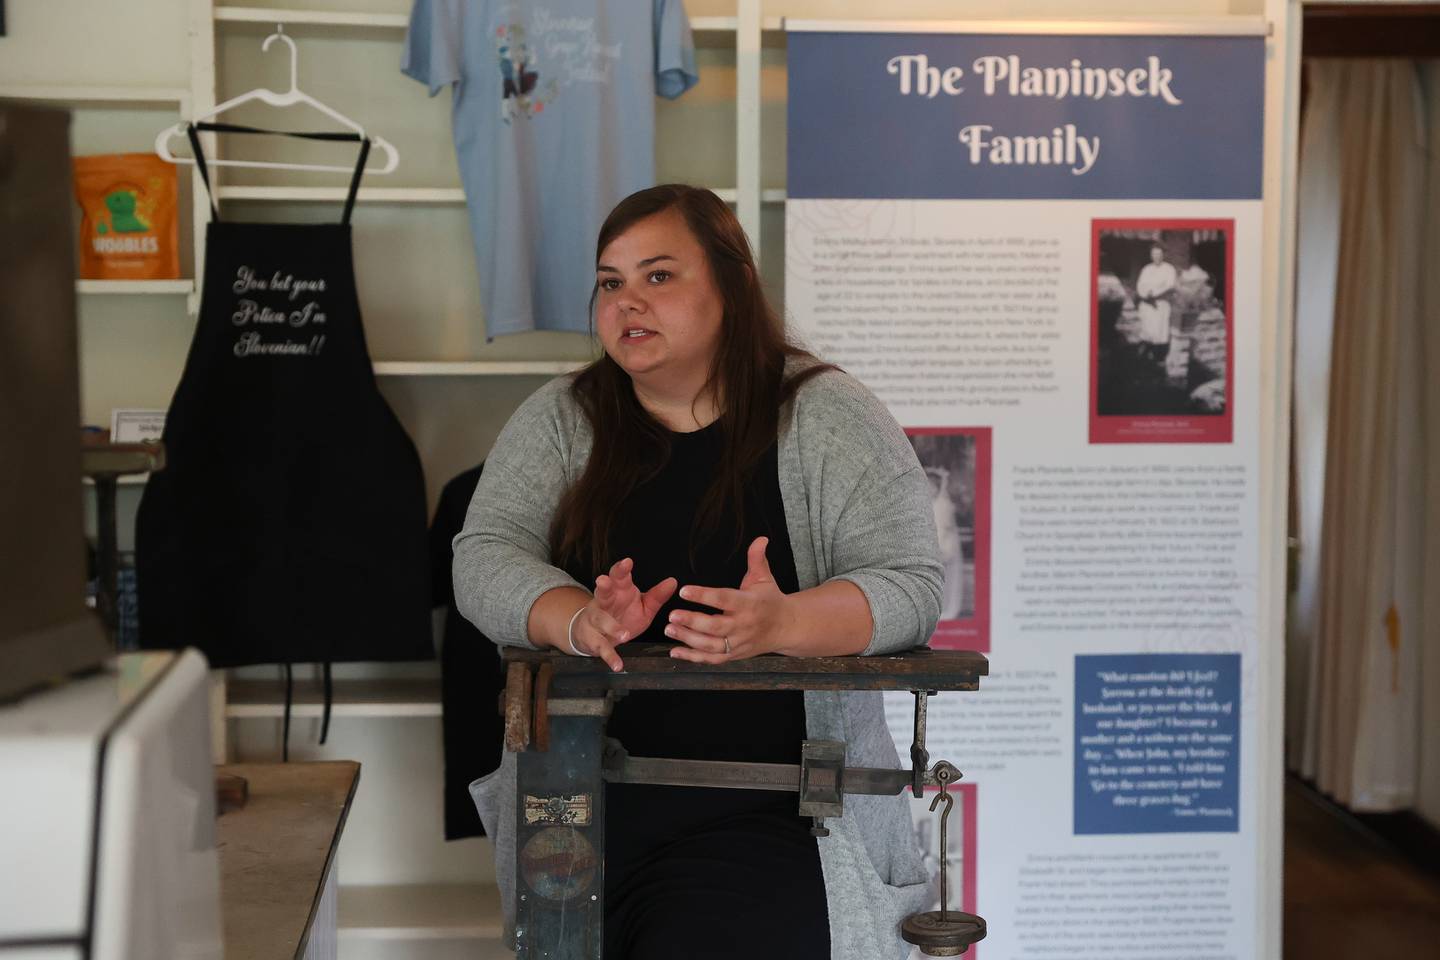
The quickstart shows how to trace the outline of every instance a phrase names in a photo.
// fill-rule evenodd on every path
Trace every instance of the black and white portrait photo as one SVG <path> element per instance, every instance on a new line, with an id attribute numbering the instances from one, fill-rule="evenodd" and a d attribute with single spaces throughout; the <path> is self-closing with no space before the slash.
<path id="1" fill-rule="evenodd" d="M 1097 221 L 1094 239 L 1094 414 L 1098 417 L 1225 417 L 1229 412 L 1230 331 L 1231 231 L 1230 221 Z M 1215 439 L 1198 435 L 1150 436 L 1151 440 Z"/>
<path id="2" fill-rule="evenodd" d="M 941 623 L 970 617 L 975 611 L 976 581 L 975 573 L 976 462 L 976 436 L 961 432 L 927 432 L 909 431 L 910 439 L 929 482 L 935 519 L 945 571 L 940 618 Z"/>

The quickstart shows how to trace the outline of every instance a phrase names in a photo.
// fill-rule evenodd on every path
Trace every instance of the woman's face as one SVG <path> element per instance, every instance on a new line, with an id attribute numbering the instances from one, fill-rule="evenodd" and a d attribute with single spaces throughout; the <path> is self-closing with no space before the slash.
<path id="1" fill-rule="evenodd" d="M 601 253 L 597 271 L 596 329 L 606 353 L 637 381 L 698 391 L 706 380 L 718 345 L 724 306 L 703 250 L 678 211 L 668 210 L 640 220 L 611 241 Z"/>

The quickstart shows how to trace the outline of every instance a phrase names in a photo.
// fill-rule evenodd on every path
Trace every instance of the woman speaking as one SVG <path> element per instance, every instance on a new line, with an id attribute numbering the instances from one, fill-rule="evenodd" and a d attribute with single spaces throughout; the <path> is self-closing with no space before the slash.
<path id="1" fill-rule="evenodd" d="M 495 642 L 602 659 L 612 670 L 623 670 L 626 642 L 668 641 L 674 658 L 710 664 L 767 654 L 802 656 L 882 654 L 925 644 L 938 618 L 942 576 L 929 484 L 903 432 L 879 401 L 851 377 L 791 345 L 765 299 L 745 234 L 730 209 L 708 190 L 663 184 L 622 200 L 602 226 L 597 245 L 594 328 L 605 354 L 580 372 L 545 385 L 519 408 L 495 442 L 453 553 L 459 609 Z M 790 793 L 610 783 L 606 788 L 605 955 L 611 960 L 671 957 L 901 958 L 900 920 L 932 899 L 904 797 L 847 796 L 844 813 L 817 842 Z M 632 692 L 616 704 L 607 730 L 635 756 L 799 764 L 803 739 L 843 740 L 849 765 L 899 767 L 878 692 Z M 497 872 L 507 917 L 514 917 L 514 754 L 471 789 L 496 848 Z"/>

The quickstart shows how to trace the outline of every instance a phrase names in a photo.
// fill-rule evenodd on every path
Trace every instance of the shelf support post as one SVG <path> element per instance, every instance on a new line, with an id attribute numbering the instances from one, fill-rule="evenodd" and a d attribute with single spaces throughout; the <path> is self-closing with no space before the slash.
<path id="1" fill-rule="evenodd" d="M 188 122 L 212 109 L 216 104 L 215 10 L 213 0 L 190 0 L 188 34 L 190 53 L 190 94 L 188 102 L 180 105 L 181 122 Z M 187 312 L 193 316 L 198 314 L 204 271 L 204 255 L 206 231 L 209 219 L 210 204 L 200 177 L 191 175 L 193 234 L 192 238 L 194 289 L 187 297 Z M 219 156 L 216 148 L 217 140 L 214 134 L 200 134 L 204 148 L 213 156 Z M 218 167 L 215 174 L 217 190 L 220 178 Z"/>
<path id="2" fill-rule="evenodd" d="M 762 0 L 739 0 L 736 35 L 737 127 L 737 216 L 749 239 L 757 265 L 761 255 L 761 159 L 760 155 L 761 123 Z"/>

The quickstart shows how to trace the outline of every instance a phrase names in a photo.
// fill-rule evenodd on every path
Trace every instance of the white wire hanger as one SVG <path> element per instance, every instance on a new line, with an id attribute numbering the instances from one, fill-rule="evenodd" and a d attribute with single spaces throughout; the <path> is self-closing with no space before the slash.
<path id="1" fill-rule="evenodd" d="M 190 121 L 196 123 L 208 121 L 233 108 L 252 101 L 259 101 L 275 107 L 285 107 L 303 104 L 314 108 L 362 137 L 366 136 L 363 127 L 298 88 L 297 75 L 298 50 L 294 41 L 284 33 L 283 24 L 277 24 L 276 32 L 267 37 L 262 44 L 262 52 L 268 51 L 277 38 L 290 48 L 290 90 L 282 93 L 266 88 L 257 88 L 221 103 L 209 112 Z M 354 173 L 354 164 L 344 166 L 246 160 L 206 159 L 209 166 L 222 166 Z M 194 164 L 194 158 L 174 155 L 170 149 L 170 139 L 176 136 L 185 137 L 189 122 L 182 122 L 164 128 L 155 139 L 155 151 L 163 159 L 176 164 Z M 397 168 L 399 160 L 397 149 L 382 137 L 370 137 L 373 147 L 385 153 L 386 161 L 383 167 L 367 167 L 366 173 L 388 174 Z"/>

